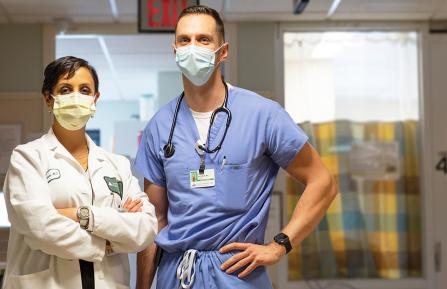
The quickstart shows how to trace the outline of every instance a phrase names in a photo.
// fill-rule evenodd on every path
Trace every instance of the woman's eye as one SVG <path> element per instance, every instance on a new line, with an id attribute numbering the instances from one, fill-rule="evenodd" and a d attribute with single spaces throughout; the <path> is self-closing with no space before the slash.
<path id="1" fill-rule="evenodd" d="M 66 87 L 62 87 L 64 88 L 61 88 L 59 92 L 61 93 L 59 94 L 68 94 L 72 91 L 68 88 Z"/>
<path id="2" fill-rule="evenodd" d="M 81 91 L 82 94 L 89 95 L 91 93 L 91 89 L 89 88 L 82 88 Z"/>

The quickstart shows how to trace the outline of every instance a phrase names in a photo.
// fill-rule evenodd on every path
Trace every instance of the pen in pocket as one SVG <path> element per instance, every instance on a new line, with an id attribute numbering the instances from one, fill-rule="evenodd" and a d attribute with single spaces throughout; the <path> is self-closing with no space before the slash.
<path id="1" fill-rule="evenodd" d="M 226 163 L 226 156 L 224 156 L 221 164 L 221 172 L 222 172 Z"/>

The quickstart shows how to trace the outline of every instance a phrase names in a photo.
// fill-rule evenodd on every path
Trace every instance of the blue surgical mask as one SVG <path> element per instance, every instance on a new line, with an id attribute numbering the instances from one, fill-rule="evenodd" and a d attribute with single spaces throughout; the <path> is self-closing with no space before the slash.
<path id="1" fill-rule="evenodd" d="M 176 62 L 178 66 L 182 72 L 193 84 L 197 86 L 201 86 L 205 84 L 209 79 L 214 70 L 215 66 L 215 56 L 216 52 L 222 48 L 224 44 L 221 45 L 217 50 L 213 51 L 209 49 L 197 46 L 191 44 L 191 45 L 175 48 L 176 52 Z"/>

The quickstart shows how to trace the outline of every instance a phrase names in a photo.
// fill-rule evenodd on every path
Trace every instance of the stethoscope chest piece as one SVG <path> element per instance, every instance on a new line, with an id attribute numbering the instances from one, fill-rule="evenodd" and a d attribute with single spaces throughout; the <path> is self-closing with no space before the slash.
<path id="1" fill-rule="evenodd" d="M 166 158 L 170 158 L 174 155 L 175 151 L 175 147 L 173 143 L 172 142 L 168 142 L 163 148 L 164 153 L 164 157 Z"/>

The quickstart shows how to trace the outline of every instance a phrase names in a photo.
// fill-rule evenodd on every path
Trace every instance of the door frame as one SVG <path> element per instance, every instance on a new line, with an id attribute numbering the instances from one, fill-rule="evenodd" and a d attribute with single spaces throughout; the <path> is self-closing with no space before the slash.
<path id="1" fill-rule="evenodd" d="M 319 285 L 325 288 L 330 284 L 345 285 L 352 286 L 345 288 L 368 289 L 388 288 L 393 289 L 415 289 L 436 288 L 436 278 L 434 264 L 434 246 L 435 242 L 433 233 L 435 229 L 434 222 L 433 184 L 431 174 L 433 170 L 431 156 L 433 155 L 432 148 L 432 133 L 430 127 L 431 106 L 429 88 L 429 24 L 425 22 L 391 22 L 343 21 L 331 22 L 292 22 L 278 23 L 275 38 L 275 92 L 279 103 L 284 107 L 284 62 L 283 39 L 285 32 L 318 32 L 341 31 L 356 32 L 379 31 L 413 31 L 418 33 L 419 75 L 419 100 L 420 130 L 421 134 L 420 147 L 421 198 L 422 250 L 423 278 L 409 278 L 397 280 L 353 279 L 318 281 Z M 311 288 L 316 286 L 308 281 L 289 282 L 286 274 L 279 274 L 278 286 L 282 289 Z M 278 266 L 279 272 L 287 272 L 287 258 L 283 258 Z M 283 212 L 283 220 L 288 221 L 287 212 Z M 285 191 L 285 186 L 280 190 Z"/>

